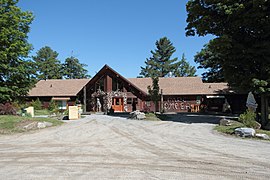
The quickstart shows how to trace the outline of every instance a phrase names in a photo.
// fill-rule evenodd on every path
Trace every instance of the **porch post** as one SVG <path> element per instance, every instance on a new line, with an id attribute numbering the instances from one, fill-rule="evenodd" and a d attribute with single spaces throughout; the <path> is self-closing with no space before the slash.
<path id="1" fill-rule="evenodd" d="M 86 110 L 86 86 L 84 86 L 83 91 L 83 95 L 84 93 L 83 98 L 84 106 L 83 111 L 85 114 Z"/>
<path id="2" fill-rule="evenodd" d="M 160 113 L 163 113 L 163 89 L 161 89 L 161 101 L 160 108 L 161 106 L 160 110 Z"/>

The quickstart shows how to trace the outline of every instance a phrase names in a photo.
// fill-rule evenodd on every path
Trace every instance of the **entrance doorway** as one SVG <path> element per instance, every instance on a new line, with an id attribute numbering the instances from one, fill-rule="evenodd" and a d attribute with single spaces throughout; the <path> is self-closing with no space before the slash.
<path id="1" fill-rule="evenodd" d="M 112 108 L 113 108 L 115 112 L 123 112 L 124 111 L 123 98 L 119 98 L 115 97 L 112 99 Z"/>

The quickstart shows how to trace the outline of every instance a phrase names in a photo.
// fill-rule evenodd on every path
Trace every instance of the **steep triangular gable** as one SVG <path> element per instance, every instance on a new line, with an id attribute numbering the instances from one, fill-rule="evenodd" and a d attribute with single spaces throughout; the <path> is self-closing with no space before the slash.
<path id="1" fill-rule="evenodd" d="M 131 92 L 139 98 L 144 100 L 147 95 L 148 94 L 136 86 L 128 80 L 114 70 L 110 67 L 107 65 L 105 65 L 89 82 L 87 85 L 87 88 L 94 86 L 97 81 L 102 77 L 107 75 L 113 78 L 116 78 L 122 81 L 123 84 L 126 89 Z"/>

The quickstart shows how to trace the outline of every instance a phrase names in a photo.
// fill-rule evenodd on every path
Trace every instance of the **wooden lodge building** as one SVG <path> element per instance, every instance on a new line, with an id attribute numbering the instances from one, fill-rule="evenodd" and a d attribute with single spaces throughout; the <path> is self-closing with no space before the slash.
<path id="1" fill-rule="evenodd" d="M 150 99 L 147 88 L 153 84 L 151 78 L 126 78 L 122 76 L 107 65 L 106 65 L 91 79 L 71 79 L 65 80 L 61 79 L 49 80 L 41 80 L 36 85 L 29 93 L 27 97 L 28 100 L 34 100 L 39 98 L 44 107 L 48 107 L 51 100 L 57 101 L 59 105 L 59 109 L 66 109 L 68 105 L 73 105 L 80 102 L 83 106 L 85 112 L 99 111 L 108 112 L 112 110 L 116 112 L 132 112 L 134 109 L 147 112 L 148 111 L 155 111 L 155 105 Z M 211 111 L 222 111 L 222 108 L 225 101 L 229 102 L 232 112 L 239 112 L 244 111 L 247 94 L 238 94 L 228 88 L 227 83 L 203 83 L 201 77 L 172 77 L 170 78 L 159 78 L 159 86 L 162 91 L 157 111 L 170 112 L 188 112 Z"/>

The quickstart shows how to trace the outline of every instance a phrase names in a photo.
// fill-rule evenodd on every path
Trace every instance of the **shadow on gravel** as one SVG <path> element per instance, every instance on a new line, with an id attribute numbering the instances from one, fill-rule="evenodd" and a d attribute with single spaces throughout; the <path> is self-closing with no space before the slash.
<path id="1" fill-rule="evenodd" d="M 194 123 L 204 123 L 215 124 L 219 124 L 220 119 L 224 118 L 225 117 L 229 119 L 234 119 L 237 117 L 233 115 L 230 116 L 221 114 L 222 115 L 213 114 L 209 114 L 191 113 L 179 113 L 175 114 L 166 114 L 168 118 L 163 121 L 169 121 L 185 123 L 191 124 Z"/>
<path id="2" fill-rule="evenodd" d="M 215 124 L 219 124 L 220 119 L 225 117 L 229 119 L 234 119 L 238 116 L 235 115 L 232 115 L 228 116 L 228 114 L 211 114 L 193 113 L 176 113 L 170 114 L 164 113 L 166 114 L 157 114 L 160 120 L 165 121 L 169 121 L 185 123 L 191 124 L 194 123 L 204 123 Z M 115 113 L 110 115 L 111 116 L 117 117 L 128 118 L 129 117 L 129 113 Z"/>

